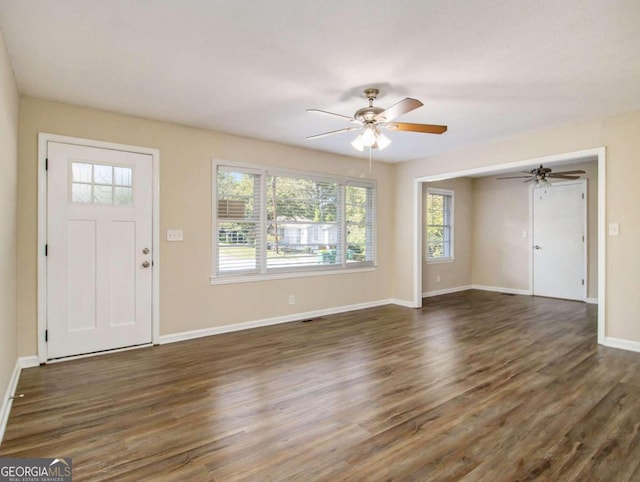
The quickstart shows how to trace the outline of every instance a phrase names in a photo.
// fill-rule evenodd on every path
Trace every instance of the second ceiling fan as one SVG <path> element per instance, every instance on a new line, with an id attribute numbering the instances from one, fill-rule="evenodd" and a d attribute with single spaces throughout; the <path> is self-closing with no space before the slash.
<path id="1" fill-rule="evenodd" d="M 581 170 L 564 171 L 558 172 L 553 172 L 551 168 L 547 168 L 540 164 L 540 167 L 532 169 L 528 171 L 521 171 L 521 173 L 527 175 L 518 175 L 514 176 L 498 177 L 497 180 L 512 179 L 526 179 L 522 182 L 526 183 L 535 181 L 536 184 L 550 184 L 548 180 L 550 178 L 554 179 L 575 180 L 580 178 L 579 174 L 585 174 L 585 171 Z"/>
<path id="2" fill-rule="evenodd" d="M 308 112 L 339 118 L 357 125 L 307 137 L 307 139 L 316 139 L 336 134 L 359 130 L 363 131 L 351 144 L 361 152 L 366 147 L 382 150 L 392 142 L 381 132 L 381 129 L 396 131 L 407 131 L 434 134 L 441 134 L 447 131 L 447 126 L 438 125 L 394 122 L 395 119 L 422 106 L 423 102 L 412 98 L 406 98 L 386 109 L 373 106 L 373 102 L 379 94 L 379 90 L 374 88 L 364 90 L 364 96 L 369 100 L 369 105 L 356 111 L 352 117 L 317 109 L 307 109 Z"/>

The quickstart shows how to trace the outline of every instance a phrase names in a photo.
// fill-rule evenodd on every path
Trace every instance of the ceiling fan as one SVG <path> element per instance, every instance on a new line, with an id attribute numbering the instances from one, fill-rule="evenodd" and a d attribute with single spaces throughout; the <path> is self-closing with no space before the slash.
<path id="1" fill-rule="evenodd" d="M 325 115 L 345 120 L 355 124 L 354 126 L 306 137 L 309 139 L 316 139 L 336 134 L 358 130 L 362 133 L 351 143 L 358 151 L 363 151 L 364 147 L 382 150 L 392 142 L 382 133 L 381 129 L 400 131 L 409 131 L 422 133 L 441 134 L 447 130 L 447 126 L 437 125 L 408 123 L 392 122 L 398 117 L 420 107 L 424 104 L 415 98 L 406 98 L 386 109 L 373 106 L 373 102 L 379 94 L 379 90 L 374 88 L 364 89 L 364 96 L 369 100 L 369 105 L 356 111 L 352 117 L 317 109 L 307 109 L 307 112 Z"/>
<path id="2" fill-rule="evenodd" d="M 539 168 L 535 168 L 529 171 L 521 171 L 525 176 L 520 175 L 516 176 L 498 177 L 497 180 L 512 179 L 525 179 L 524 183 L 535 181 L 536 184 L 550 184 L 548 178 L 556 179 L 573 180 L 578 179 L 581 177 L 575 174 L 585 174 L 585 171 L 581 170 L 564 171 L 553 173 L 551 168 L 545 168 L 541 164 Z"/>

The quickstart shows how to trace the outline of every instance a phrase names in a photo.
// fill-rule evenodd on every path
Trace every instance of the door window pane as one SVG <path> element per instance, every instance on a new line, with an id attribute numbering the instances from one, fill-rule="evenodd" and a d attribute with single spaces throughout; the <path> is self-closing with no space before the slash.
<path id="1" fill-rule="evenodd" d="M 112 166 L 100 165 L 94 165 L 93 167 L 94 177 L 93 182 L 96 184 L 112 184 L 112 178 L 113 170 Z"/>
<path id="2" fill-rule="evenodd" d="M 113 203 L 117 205 L 132 205 L 132 188 L 124 187 L 114 187 L 114 196 Z"/>
<path id="3" fill-rule="evenodd" d="M 114 167 L 114 184 L 120 186 L 132 186 L 132 169 L 124 167 Z"/>
<path id="4" fill-rule="evenodd" d="M 90 164 L 76 162 L 72 162 L 72 181 L 77 182 L 92 183 L 92 165 Z"/>
<path id="5" fill-rule="evenodd" d="M 93 194 L 93 202 L 97 204 L 113 204 L 113 190 L 112 186 L 106 186 L 94 185 L 93 188 L 94 189 Z"/>
<path id="6" fill-rule="evenodd" d="M 86 184 L 72 183 L 72 202 L 77 203 L 91 203 L 91 184 Z"/>

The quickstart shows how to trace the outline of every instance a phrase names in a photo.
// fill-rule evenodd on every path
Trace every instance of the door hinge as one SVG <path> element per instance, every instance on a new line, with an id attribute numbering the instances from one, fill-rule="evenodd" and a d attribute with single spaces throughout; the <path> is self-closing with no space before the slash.
<path id="1" fill-rule="evenodd" d="M 48 342 L 48 330 L 49 329 L 45 330 L 45 342 Z"/>
<path id="2" fill-rule="evenodd" d="M 45 161 L 45 170 L 48 171 L 48 158 L 46 158 Z"/>
<path id="3" fill-rule="evenodd" d="M 586 241 L 585 240 L 584 234 L 582 237 L 582 242 Z"/>
<path id="4" fill-rule="evenodd" d="M 586 194 L 582 193 L 582 199 L 585 199 L 585 195 Z"/>
<path id="5" fill-rule="evenodd" d="M 582 286 L 584 286 L 585 282 L 584 278 L 583 280 L 582 278 Z"/>
<path id="6" fill-rule="evenodd" d="M 48 256 L 48 244 L 46 244 L 45 247 L 45 257 Z"/>

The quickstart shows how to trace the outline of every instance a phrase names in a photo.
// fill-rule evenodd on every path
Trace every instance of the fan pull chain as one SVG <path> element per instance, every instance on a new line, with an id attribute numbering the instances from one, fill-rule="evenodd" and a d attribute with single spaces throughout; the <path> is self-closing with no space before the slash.
<path id="1" fill-rule="evenodd" d="M 372 173 L 372 148 L 373 147 L 369 146 L 369 174 L 371 177 Z"/>

